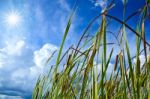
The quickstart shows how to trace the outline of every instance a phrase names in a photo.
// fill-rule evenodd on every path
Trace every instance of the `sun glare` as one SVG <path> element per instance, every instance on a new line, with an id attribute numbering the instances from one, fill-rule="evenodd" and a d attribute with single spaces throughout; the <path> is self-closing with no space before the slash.
<path id="1" fill-rule="evenodd" d="M 6 24 L 10 27 L 18 26 L 20 24 L 21 18 L 20 14 L 17 12 L 13 11 L 8 13 L 5 15 L 5 20 Z"/>

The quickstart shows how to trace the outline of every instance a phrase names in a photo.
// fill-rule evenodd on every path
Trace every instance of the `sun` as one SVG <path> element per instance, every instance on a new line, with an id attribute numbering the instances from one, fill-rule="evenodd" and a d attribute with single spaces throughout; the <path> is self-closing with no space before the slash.
<path id="1" fill-rule="evenodd" d="M 19 16 L 15 14 L 13 14 L 13 13 L 9 15 L 7 20 L 10 25 L 16 25 L 19 21 Z"/>
<path id="2" fill-rule="evenodd" d="M 12 11 L 5 14 L 5 23 L 10 27 L 15 27 L 19 25 L 21 21 L 21 16 L 19 12 L 15 11 Z"/>

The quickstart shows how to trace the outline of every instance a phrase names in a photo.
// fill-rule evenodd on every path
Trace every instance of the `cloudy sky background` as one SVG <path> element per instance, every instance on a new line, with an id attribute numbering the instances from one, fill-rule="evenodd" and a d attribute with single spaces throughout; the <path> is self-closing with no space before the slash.
<path id="1" fill-rule="evenodd" d="M 58 50 L 61 43 L 62 38 L 67 22 L 69 16 L 73 6 L 76 0 L 1 0 L 0 3 L 0 94 L 20 96 L 20 97 L 30 97 L 37 78 L 39 74 L 43 71 L 45 67 L 44 64 L 46 60 L 51 54 L 53 51 Z M 108 2 L 107 0 L 105 1 L 99 0 L 99 2 L 95 2 L 94 0 L 80 0 L 78 5 L 78 9 L 75 16 L 69 33 L 65 45 L 65 50 L 71 45 L 76 43 L 81 35 L 83 30 L 87 25 L 90 20 L 104 9 Z M 6 22 L 6 15 L 13 11 L 19 13 L 21 20 L 17 27 L 9 26 Z M 129 0 L 128 5 L 127 12 L 127 16 L 129 15 L 145 4 L 144 0 Z M 116 0 L 116 6 L 109 13 L 121 19 L 122 19 L 122 13 L 123 5 L 121 0 Z M 131 32 L 127 30 L 130 44 L 129 42 L 130 47 L 132 46 L 131 52 L 134 56 L 134 51 L 135 37 Z M 109 30 L 117 31 L 119 29 L 119 25 L 113 21 L 113 24 L 110 24 Z M 146 40 L 150 41 L 148 34 L 150 24 L 146 20 Z M 137 23 L 138 18 L 134 18 L 127 23 L 135 28 L 135 23 Z M 100 23 L 99 19 L 95 24 L 91 30 L 91 33 L 94 33 L 96 28 Z M 1 95 L 0 97 L 6 97 Z M 133 6 L 134 3 L 134 8 Z M 116 52 L 117 54 L 117 49 Z"/>

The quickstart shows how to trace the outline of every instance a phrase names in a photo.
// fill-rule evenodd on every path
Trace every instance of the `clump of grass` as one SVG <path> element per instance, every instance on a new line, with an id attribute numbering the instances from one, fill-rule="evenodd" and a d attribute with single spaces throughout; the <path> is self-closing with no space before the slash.
<path id="1" fill-rule="evenodd" d="M 69 30 L 71 25 L 72 19 L 74 15 L 75 9 L 70 17 L 66 28 L 61 46 L 56 60 L 56 64 L 52 67 L 47 75 L 40 76 L 33 92 L 32 98 L 35 99 L 43 99 L 41 98 L 48 99 L 150 99 L 150 56 L 147 55 L 147 51 L 146 49 L 150 47 L 150 44 L 146 41 L 145 34 L 145 24 L 144 26 L 145 20 L 150 16 L 148 11 L 150 3 L 150 0 L 146 0 L 145 6 L 141 8 L 130 15 L 126 18 L 124 17 L 123 21 L 111 15 L 107 12 L 112 9 L 113 2 L 108 5 L 107 9 L 91 20 L 78 42 L 77 46 L 71 46 L 63 55 L 63 47 Z M 119 51 L 117 55 L 116 54 L 116 59 L 114 63 L 114 68 L 111 73 L 109 77 L 107 75 L 107 71 L 110 65 L 109 65 L 112 58 L 112 55 L 115 48 L 112 48 L 110 52 L 107 51 L 109 45 L 114 43 L 106 43 L 108 42 L 106 38 L 110 35 L 107 30 L 108 26 L 108 19 L 112 19 L 120 24 L 120 29 L 117 35 L 111 31 L 109 31 L 117 40 L 116 44 L 120 47 Z M 129 47 L 128 40 L 126 34 L 126 29 L 128 29 L 135 35 L 136 39 L 136 50 L 135 48 L 136 54 L 134 58 L 136 62 L 134 65 L 132 56 L 131 58 L 131 53 Z M 93 36 L 89 37 L 88 31 L 92 26 L 92 25 L 99 17 L 103 17 L 100 25 L 97 31 Z M 137 25 L 137 29 L 135 30 L 128 25 L 127 21 L 131 19 L 134 16 L 139 16 L 140 20 Z M 141 52 L 144 52 L 145 58 L 145 62 L 141 67 L 141 60 L 139 59 Z M 124 9 L 123 16 L 125 16 L 126 8 L 126 1 L 124 4 Z M 61 63 L 63 59 L 67 59 L 66 60 L 64 68 Z M 59 68 L 63 68 L 60 72 Z M 142 51 L 141 48 L 145 48 Z M 50 57 L 47 62 L 50 61 Z"/>

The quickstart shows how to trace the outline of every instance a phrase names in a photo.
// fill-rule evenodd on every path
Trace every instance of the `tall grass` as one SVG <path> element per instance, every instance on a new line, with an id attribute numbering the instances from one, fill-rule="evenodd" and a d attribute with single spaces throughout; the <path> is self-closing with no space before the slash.
<path id="1" fill-rule="evenodd" d="M 90 21 L 88 25 L 85 29 L 77 45 L 78 46 L 72 46 L 65 52 L 63 51 L 63 47 L 70 28 L 73 16 L 74 16 L 75 11 L 74 9 L 72 13 L 67 24 L 66 28 L 60 49 L 58 53 L 58 56 L 56 60 L 56 64 L 52 67 L 47 75 L 40 76 L 37 82 L 33 92 L 32 98 L 35 99 L 150 99 L 150 57 L 147 53 L 147 48 L 150 48 L 150 44 L 146 41 L 145 34 L 145 21 L 149 16 L 149 11 L 148 11 L 150 4 L 150 0 L 145 0 L 145 5 L 130 15 L 126 19 L 125 15 L 126 11 L 126 0 L 125 0 L 124 5 L 123 17 L 123 21 L 114 16 L 110 15 L 108 11 L 113 7 L 113 2 L 110 3 L 104 12 L 101 13 Z M 115 43 L 108 43 L 107 37 L 112 34 L 117 41 L 116 43 L 119 47 L 118 55 L 116 53 L 116 58 L 114 62 L 114 68 L 109 76 L 108 76 L 107 72 L 111 65 L 110 64 L 112 57 L 115 48 L 112 48 L 110 52 L 108 50 L 108 46 Z M 130 30 L 136 37 L 136 50 L 135 48 L 136 55 L 132 58 L 128 40 L 127 33 L 126 29 Z M 112 31 L 107 30 L 109 26 L 108 23 L 108 19 L 112 19 L 120 24 L 120 30 L 118 31 L 118 35 Z M 101 23 L 97 31 L 93 36 L 89 36 L 88 31 L 92 26 L 92 24 L 101 16 Z M 126 22 L 135 16 L 138 16 L 140 20 L 139 21 L 135 30 Z M 141 53 L 144 53 L 145 61 L 142 66 L 140 58 Z M 137 63 L 133 64 L 133 59 L 135 59 Z M 61 64 L 65 60 L 65 67 Z M 60 72 L 59 68 L 63 68 Z M 52 58 L 50 57 L 47 62 Z"/>

